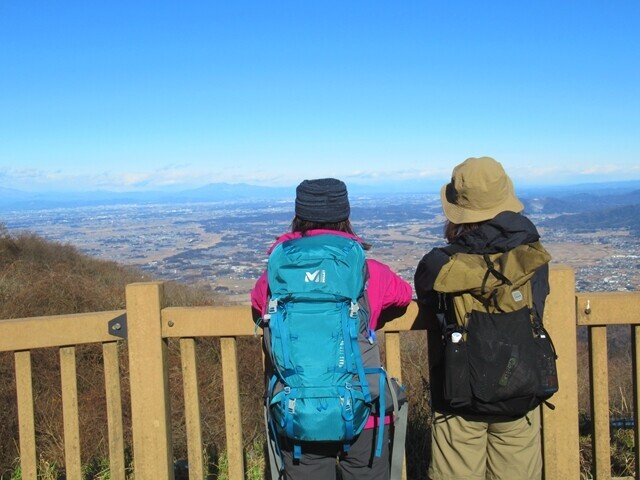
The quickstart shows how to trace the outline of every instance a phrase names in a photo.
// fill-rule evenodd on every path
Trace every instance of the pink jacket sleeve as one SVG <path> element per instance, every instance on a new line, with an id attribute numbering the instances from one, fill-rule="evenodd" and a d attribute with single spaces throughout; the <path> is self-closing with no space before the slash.
<path id="1" fill-rule="evenodd" d="M 265 308 L 267 300 L 268 283 L 267 280 L 267 273 L 268 272 L 264 271 L 256 282 L 255 286 L 251 291 L 251 301 L 253 308 L 262 314 L 264 313 Z"/>
<path id="2" fill-rule="evenodd" d="M 383 310 L 390 307 L 404 307 L 409 305 L 412 299 L 412 290 L 410 285 L 391 270 L 387 265 L 372 259 L 368 259 L 367 264 L 369 275 L 367 286 L 367 296 L 369 301 L 370 313 L 370 328 L 375 330 L 378 326 L 378 321 Z"/>

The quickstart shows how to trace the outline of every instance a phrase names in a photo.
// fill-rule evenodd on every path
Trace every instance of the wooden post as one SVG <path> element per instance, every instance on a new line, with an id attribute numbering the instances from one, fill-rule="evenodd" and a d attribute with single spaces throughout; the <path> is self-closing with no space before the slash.
<path id="1" fill-rule="evenodd" d="M 634 396 L 633 404 L 634 408 L 634 449 L 635 465 L 640 465 L 640 381 L 640 326 L 636 325 L 631 325 L 632 351 L 633 388 Z M 637 467 L 635 472 L 638 472 Z"/>
<path id="2" fill-rule="evenodd" d="M 78 397 L 76 367 L 76 351 L 75 347 L 64 347 L 59 350 L 60 361 L 62 394 L 65 456 L 65 466 L 66 478 L 72 480 L 82 480 L 82 475 L 80 446 Z"/>
<path id="3" fill-rule="evenodd" d="M 200 410 L 195 340 L 192 338 L 181 338 L 180 343 L 184 396 L 186 429 L 187 433 L 188 460 L 189 464 L 189 479 L 204 479 L 205 475 L 203 449 L 201 431 Z"/>
<path id="4" fill-rule="evenodd" d="M 244 480 L 244 461 L 243 442 L 240 405 L 236 339 L 233 337 L 221 337 L 221 343 L 223 386 L 225 413 L 226 441 L 229 469 L 228 478 L 231 480 Z"/>
<path id="5" fill-rule="evenodd" d="M 120 364 L 118 354 L 118 342 L 109 342 L 103 344 L 103 356 L 107 413 L 108 435 L 110 470 L 110 480 L 126 480 L 124 450 L 124 435 L 122 417 L 122 405 L 120 375 Z"/>
<path id="6" fill-rule="evenodd" d="M 393 378 L 397 378 L 401 384 L 402 381 L 402 372 L 401 365 L 402 367 L 400 344 L 400 332 L 385 332 L 385 362 L 388 375 Z M 402 476 L 402 480 L 406 480 L 407 476 L 406 467 L 406 449 L 403 461 Z"/>
<path id="7" fill-rule="evenodd" d="M 34 405 L 32 379 L 32 368 L 30 351 L 19 351 L 14 354 L 15 358 L 15 367 L 19 430 L 20 462 L 22 478 L 27 479 L 36 479 L 37 475 L 36 447 L 35 436 Z"/>
<path id="8" fill-rule="evenodd" d="M 592 470 L 595 479 L 610 479 L 611 471 L 609 414 L 608 368 L 607 351 L 606 326 L 589 327 L 589 351 L 591 390 L 592 432 L 592 441 L 593 459 Z"/>
<path id="9" fill-rule="evenodd" d="M 386 369 L 390 377 L 398 378 L 401 382 L 402 379 L 401 362 L 400 337 L 399 332 L 385 332 L 385 359 Z"/>
<path id="10" fill-rule="evenodd" d="M 126 288 L 126 295 L 132 422 L 134 457 L 134 473 L 136 478 L 149 479 L 174 479 L 170 418 L 170 406 L 168 386 L 167 345 L 161 334 L 161 322 L 162 284 L 157 282 L 129 284 Z"/>
<path id="11" fill-rule="evenodd" d="M 575 479 L 580 477 L 578 408 L 576 314 L 575 293 L 575 275 L 571 268 L 564 266 L 553 266 L 550 273 L 551 292 L 547 300 L 544 323 L 554 343 L 558 357 L 557 361 L 559 390 L 549 401 L 557 407 L 553 411 L 545 406 L 542 407 L 544 471 L 546 479 Z"/>

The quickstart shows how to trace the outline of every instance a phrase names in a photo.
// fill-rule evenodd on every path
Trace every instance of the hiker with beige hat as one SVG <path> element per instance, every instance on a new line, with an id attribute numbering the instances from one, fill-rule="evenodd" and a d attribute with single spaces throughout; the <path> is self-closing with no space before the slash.
<path id="1" fill-rule="evenodd" d="M 454 168 L 450 182 L 441 188 L 442 206 L 446 220 L 443 232 L 448 246 L 433 249 L 422 258 L 415 273 L 415 287 L 418 300 L 429 321 L 429 355 L 431 394 L 433 411 L 431 461 L 429 475 L 430 480 L 540 479 L 542 474 L 539 406 L 557 390 L 555 355 L 542 322 L 545 300 L 549 292 L 548 277 L 549 255 L 539 241 L 540 236 L 532 222 L 521 213 L 525 207 L 516 196 L 512 182 L 499 162 L 490 157 L 469 158 Z M 540 375 L 536 370 L 542 362 L 549 368 L 549 376 Z"/>

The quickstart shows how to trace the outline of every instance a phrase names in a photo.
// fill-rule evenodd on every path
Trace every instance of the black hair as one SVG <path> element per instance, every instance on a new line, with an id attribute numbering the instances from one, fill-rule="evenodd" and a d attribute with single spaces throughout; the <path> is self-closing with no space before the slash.
<path id="1" fill-rule="evenodd" d="M 459 238 L 464 235 L 476 229 L 483 224 L 487 222 L 486 221 L 470 223 L 457 224 L 447 220 L 444 225 L 444 236 L 447 242 L 448 243 L 452 243 Z"/>
<path id="2" fill-rule="evenodd" d="M 309 230 L 320 229 L 338 231 L 347 233 L 351 235 L 357 236 L 349 219 L 344 220 L 340 222 L 331 223 L 313 222 L 315 221 L 304 220 L 297 216 L 295 216 L 291 223 L 291 232 L 300 232 L 304 237 Z M 370 250 L 371 245 L 362 241 L 362 245 L 365 250 Z"/>

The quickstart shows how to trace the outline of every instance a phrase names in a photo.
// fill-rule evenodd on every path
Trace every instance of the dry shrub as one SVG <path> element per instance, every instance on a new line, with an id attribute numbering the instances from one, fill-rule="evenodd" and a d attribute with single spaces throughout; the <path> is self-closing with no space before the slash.
<path id="1" fill-rule="evenodd" d="M 633 399 L 631 333 L 629 326 L 619 325 L 607 326 L 607 363 L 609 384 L 609 401 L 610 413 L 613 418 L 630 418 L 633 414 Z M 583 415 L 590 416 L 591 407 L 590 388 L 590 369 L 588 335 L 587 327 L 578 327 L 577 350 L 577 363 L 579 410 Z"/>
<path id="2" fill-rule="evenodd" d="M 619 325 L 607 326 L 607 338 L 609 415 L 612 420 L 629 420 L 633 418 L 633 397 L 631 337 L 632 333 L 629 326 Z M 580 452 L 581 478 L 591 478 L 591 470 L 593 465 L 592 438 L 589 347 L 587 327 L 578 327 L 578 356 L 577 360 L 578 372 L 578 394 L 581 423 Z M 611 468 L 612 476 L 619 477 L 635 476 L 634 441 L 632 428 L 619 428 L 611 427 Z"/>
<path id="3" fill-rule="evenodd" d="M 125 308 L 124 288 L 126 284 L 142 280 L 144 276 L 135 270 L 121 266 L 114 262 L 93 259 L 79 253 L 73 246 L 47 241 L 33 234 L 24 233 L 13 237 L 5 236 L 0 238 L 0 316 L 3 319 L 109 310 Z"/>
<path id="4" fill-rule="evenodd" d="M 403 382 L 406 386 L 406 391 L 409 402 L 409 416 L 407 430 L 407 436 L 405 445 L 407 461 L 407 478 L 427 478 L 427 471 L 430 459 L 430 449 L 431 433 L 430 428 L 431 414 L 429 372 L 428 363 L 427 333 L 423 331 L 401 332 L 401 353 Z"/>
<path id="5" fill-rule="evenodd" d="M 15 376 L 11 354 L 7 353 L 0 353 L 0 377 L 2 380 L 2 388 L 0 388 L 0 475 L 10 468 L 13 462 L 17 457 L 17 444 L 18 420 L 16 406 L 16 399 Z"/>
<path id="6" fill-rule="evenodd" d="M 149 280 L 140 272 L 113 262 L 94 259 L 80 253 L 72 246 L 49 241 L 27 232 L 10 236 L 0 224 L 0 319 L 20 318 L 121 309 L 125 307 L 125 286 L 136 281 Z M 80 434 L 83 465 L 108 456 L 105 387 L 101 345 L 83 345 L 76 348 Z M 32 350 L 34 409 L 38 455 L 59 465 L 64 464 L 64 452 L 61 387 L 58 348 Z M 3 387 L 0 391 L 0 475 L 10 470 L 18 455 L 18 426 L 13 355 L 8 352 L 0 354 L 0 376 L 3 380 Z M 200 306 L 220 303 L 217 296 L 204 287 L 192 287 L 169 282 L 165 286 L 165 305 Z M 210 339 L 202 341 L 204 348 L 200 348 L 202 382 L 210 381 L 212 391 L 221 392 L 220 377 L 211 382 L 208 373 L 215 364 L 219 365 L 219 347 L 212 346 L 216 340 Z M 125 445 L 131 446 L 129 387 L 126 343 L 120 343 L 120 358 L 122 377 L 123 420 L 125 427 Z M 207 412 L 212 409 L 221 418 L 223 409 L 212 401 L 215 408 L 202 408 Z M 172 369 L 172 378 L 179 378 L 180 370 Z M 215 439 L 225 438 L 215 431 Z"/>

